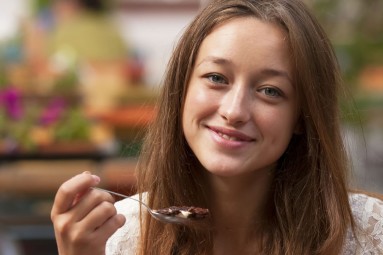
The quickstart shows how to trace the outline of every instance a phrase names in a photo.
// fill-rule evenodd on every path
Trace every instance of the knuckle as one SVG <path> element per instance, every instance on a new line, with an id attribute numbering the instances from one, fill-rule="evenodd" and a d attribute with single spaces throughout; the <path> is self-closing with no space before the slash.
<path id="1" fill-rule="evenodd" d="M 100 202 L 103 201 L 103 197 L 101 193 L 97 191 L 93 191 L 92 189 L 91 196 L 94 201 Z"/>
<path id="2" fill-rule="evenodd" d="M 92 190 L 94 191 L 93 193 L 94 199 L 98 200 L 99 201 L 104 201 L 109 199 L 109 194 L 105 192 L 96 190 Z"/>
<path id="3" fill-rule="evenodd" d="M 112 195 L 108 193 L 104 192 L 103 196 L 104 194 L 104 200 L 109 202 L 112 203 L 115 201 Z"/>
<path id="4" fill-rule="evenodd" d="M 101 205 L 103 211 L 108 215 L 115 215 L 117 213 L 116 209 L 113 204 L 112 204 L 109 202 L 105 201 L 100 204 L 100 207 Z"/>
<path id="5" fill-rule="evenodd" d="M 53 211 L 52 209 L 50 213 L 50 218 L 52 222 L 55 222 L 57 217 L 57 216 Z"/>
<path id="6" fill-rule="evenodd" d="M 62 218 L 56 218 L 56 220 L 54 222 L 54 226 L 57 232 L 61 233 L 61 234 L 65 235 L 70 232 L 71 226 L 70 222 Z"/>
<path id="7" fill-rule="evenodd" d="M 71 195 L 73 191 L 72 190 L 70 186 L 66 183 L 63 183 L 59 189 L 60 194 L 64 196 L 66 196 Z"/>
<path id="8" fill-rule="evenodd" d="M 125 217 L 121 215 L 115 215 L 112 219 L 112 223 L 114 228 L 117 229 L 121 227 L 125 222 Z"/>

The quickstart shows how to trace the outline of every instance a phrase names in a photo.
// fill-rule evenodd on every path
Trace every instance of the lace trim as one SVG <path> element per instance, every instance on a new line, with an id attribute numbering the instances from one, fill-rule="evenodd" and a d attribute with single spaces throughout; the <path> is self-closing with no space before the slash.
<path id="1" fill-rule="evenodd" d="M 363 194 L 350 194 L 349 198 L 350 204 L 357 226 L 357 230 L 356 237 L 350 229 L 347 234 L 342 255 L 383 255 L 383 201 Z M 106 245 L 106 255 L 135 255 L 136 253 L 140 230 L 139 221 L 139 205 L 137 202 L 127 199 L 125 199 L 116 203 L 116 207 L 119 213 L 125 214 L 126 222 L 124 226 L 117 230 L 108 241 Z M 137 194 L 134 198 L 138 198 Z"/>
<path id="2" fill-rule="evenodd" d="M 125 225 L 116 231 L 109 239 L 106 244 L 106 255 L 136 255 L 137 245 L 139 241 L 140 227 L 139 206 L 138 202 L 129 199 L 125 199 L 120 201 L 115 204 L 118 212 L 122 214 L 126 217 L 126 221 Z M 138 199 L 138 195 L 135 195 L 134 198 Z"/>
<path id="3" fill-rule="evenodd" d="M 355 219 L 357 226 L 356 238 L 349 229 L 347 236 L 343 254 L 346 255 L 363 255 L 367 254 L 374 255 L 383 255 L 383 201 L 363 194 L 350 194 L 350 203 Z"/>

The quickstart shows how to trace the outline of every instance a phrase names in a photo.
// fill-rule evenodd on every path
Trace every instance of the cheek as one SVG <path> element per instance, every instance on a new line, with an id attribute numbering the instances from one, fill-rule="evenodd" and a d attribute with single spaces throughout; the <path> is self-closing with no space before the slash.
<path id="1" fill-rule="evenodd" d="M 217 101 L 214 97 L 208 90 L 204 89 L 202 85 L 198 87 L 198 84 L 190 84 L 185 101 L 184 105 L 183 114 L 183 121 L 191 121 L 195 119 L 199 119 L 207 116 L 212 113 L 216 109 Z"/>
<path id="2" fill-rule="evenodd" d="M 208 92 L 204 87 L 203 85 L 198 83 L 195 79 L 192 79 L 189 85 L 187 92 L 185 104 L 191 105 L 192 107 L 196 105 L 194 104 L 198 104 L 203 103 L 207 101 L 209 97 Z"/>
<path id="3" fill-rule="evenodd" d="M 259 128 L 264 134 L 265 136 L 268 134 L 275 139 L 289 140 L 293 133 L 297 122 L 297 118 L 294 112 L 289 110 L 284 110 L 291 107 L 282 107 L 280 108 L 263 109 L 261 113 L 257 114 L 256 118 L 256 122 Z"/>
<path id="4" fill-rule="evenodd" d="M 198 110 L 197 106 L 203 105 L 204 100 L 205 100 L 203 96 L 196 92 L 192 85 L 190 85 L 187 91 L 187 92 L 184 104 L 183 111 L 182 123 L 184 131 L 188 130 L 191 124 L 193 119 L 194 119 L 196 114 L 198 115 Z"/>

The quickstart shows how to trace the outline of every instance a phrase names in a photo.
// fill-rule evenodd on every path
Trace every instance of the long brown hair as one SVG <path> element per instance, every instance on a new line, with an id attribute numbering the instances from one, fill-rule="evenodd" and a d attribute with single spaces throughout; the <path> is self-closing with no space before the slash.
<path id="1" fill-rule="evenodd" d="M 175 48 L 167 69 L 158 103 L 158 116 L 149 129 L 142 149 L 138 167 L 138 193 L 148 192 L 148 202 L 154 209 L 176 205 L 185 205 L 208 206 L 199 164 L 184 137 L 181 124 L 183 104 L 189 80 L 200 45 L 204 39 L 216 25 L 231 19 L 241 17 L 252 17 L 279 25 L 286 31 L 286 39 L 289 43 L 294 72 L 294 81 L 300 104 L 301 132 L 293 137 L 287 150 L 279 161 L 273 188 L 273 199 L 270 203 L 272 209 L 260 243 L 263 254 L 340 254 L 347 229 L 354 224 L 349 204 L 346 183 L 347 162 L 340 132 L 338 105 L 338 96 L 341 82 L 338 64 L 330 43 L 322 28 L 301 2 L 296 0 L 223 0 L 211 2 L 195 19 L 186 30 Z M 162 224 L 146 216 L 142 222 L 140 254 L 205 254 L 212 251 L 212 234 L 210 228 L 202 229 Z"/>

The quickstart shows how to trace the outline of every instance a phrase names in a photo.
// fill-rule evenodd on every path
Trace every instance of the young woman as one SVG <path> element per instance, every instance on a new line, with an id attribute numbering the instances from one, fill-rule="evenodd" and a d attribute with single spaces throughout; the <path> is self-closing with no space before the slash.
<path id="1" fill-rule="evenodd" d="M 148 131 L 138 164 L 138 196 L 154 208 L 163 208 L 175 205 L 190 205 L 209 208 L 212 217 L 207 227 L 194 227 L 163 223 L 153 219 L 132 200 L 122 200 L 116 204 L 117 213 L 111 197 L 104 192 L 92 189 L 101 179 L 88 173 L 76 176 L 62 185 L 57 193 L 52 214 L 60 255 L 81 254 L 220 254 L 281 254 L 285 255 L 312 254 L 383 254 L 383 201 L 369 196 L 349 192 L 347 185 L 347 159 L 341 138 L 338 99 L 341 83 L 338 65 L 329 41 L 321 27 L 299 0 L 227 0 L 212 2 L 195 19 L 186 30 L 174 52 L 169 64 L 159 101 L 157 119 Z"/>

